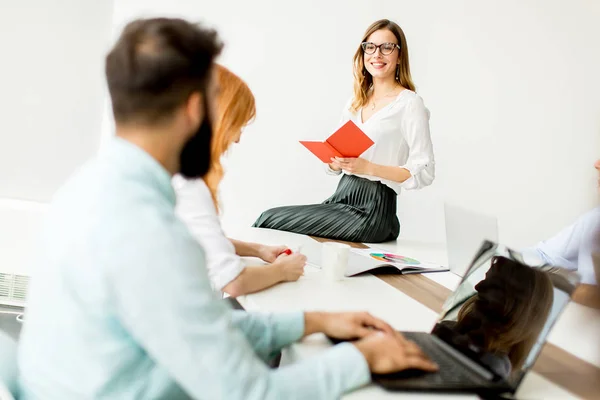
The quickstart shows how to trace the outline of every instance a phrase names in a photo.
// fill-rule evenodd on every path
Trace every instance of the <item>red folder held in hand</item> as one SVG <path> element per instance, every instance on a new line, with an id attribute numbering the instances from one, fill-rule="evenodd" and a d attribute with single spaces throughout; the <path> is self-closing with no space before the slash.
<path id="1" fill-rule="evenodd" d="M 335 157 L 350 158 L 357 158 L 375 143 L 352 121 L 348 121 L 334 133 L 324 142 L 308 141 L 299 141 L 304 146 L 322 161 L 325 163 L 331 163 L 331 158 Z"/>

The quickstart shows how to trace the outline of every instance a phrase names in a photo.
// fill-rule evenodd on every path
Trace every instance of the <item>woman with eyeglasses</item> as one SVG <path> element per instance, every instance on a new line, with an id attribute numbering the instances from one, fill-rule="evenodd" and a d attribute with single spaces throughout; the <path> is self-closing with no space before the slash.
<path id="1" fill-rule="evenodd" d="M 384 19 L 373 23 L 367 30 L 354 56 L 354 94 L 343 110 L 341 124 L 351 120 L 376 143 L 358 158 L 332 158 L 326 170 L 329 174 L 342 176 L 336 192 L 321 204 L 279 207 L 265 211 L 254 223 L 255 227 L 268 228 L 345 241 L 374 243 L 395 240 L 400 233 L 400 224 L 396 214 L 397 195 L 404 189 L 408 190 L 419 189 L 432 184 L 435 174 L 435 163 L 429 128 L 429 113 L 421 97 L 416 94 L 410 71 L 407 43 L 402 29 L 394 22 Z"/>

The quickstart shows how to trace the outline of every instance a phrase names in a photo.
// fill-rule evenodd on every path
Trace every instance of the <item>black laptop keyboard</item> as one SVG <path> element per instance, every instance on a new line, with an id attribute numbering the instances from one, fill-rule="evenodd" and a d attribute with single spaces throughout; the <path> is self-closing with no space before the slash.
<path id="1" fill-rule="evenodd" d="M 421 383 L 428 382 L 436 384 L 466 386 L 484 383 L 483 378 L 462 365 L 441 348 L 439 344 L 435 342 L 431 335 L 420 332 L 405 332 L 403 336 L 413 341 L 439 366 L 439 371 L 435 373 L 429 373 L 418 370 L 407 370 L 392 374 L 378 376 L 383 379 L 398 379 L 407 380 L 416 379 Z"/>

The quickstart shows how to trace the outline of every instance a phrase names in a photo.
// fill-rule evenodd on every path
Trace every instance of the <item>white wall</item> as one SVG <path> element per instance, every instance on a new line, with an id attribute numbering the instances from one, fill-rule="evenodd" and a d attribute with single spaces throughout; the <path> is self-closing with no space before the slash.
<path id="1" fill-rule="evenodd" d="M 82 163 L 96 152 L 100 139 L 100 128 L 104 95 L 103 58 L 109 42 L 112 12 L 112 0 L 31 0 L 27 1 L 1 2 L 0 14 L 2 60 L 0 67 L 0 272 L 26 273 L 28 263 L 35 250 L 35 237 L 51 196 L 70 174 Z"/>
<path id="2" fill-rule="evenodd" d="M 258 117 L 228 159 L 229 170 L 223 184 L 224 224 L 226 229 L 250 225 L 262 210 L 275 205 L 320 202 L 334 191 L 336 179 L 323 175 L 320 163 L 296 141 L 326 137 L 337 124 L 341 109 L 351 92 L 351 58 L 365 28 L 375 19 L 387 17 L 397 21 L 407 34 L 414 80 L 432 114 L 431 125 L 437 160 L 438 177 L 433 186 L 418 192 L 402 193 L 399 210 L 403 237 L 444 242 L 443 201 L 448 201 L 499 217 L 501 240 L 512 245 L 529 245 L 559 229 L 597 202 L 592 162 L 600 156 L 600 57 L 596 42 L 600 34 L 600 3 L 578 0 L 570 2 L 541 0 L 479 1 L 372 1 L 368 4 L 358 0 L 284 2 L 273 0 L 236 1 L 148 0 L 115 0 L 115 26 L 135 17 L 161 14 L 176 15 L 212 23 L 218 28 L 228 45 L 221 61 L 247 80 L 257 97 Z"/>
<path id="3" fill-rule="evenodd" d="M 406 192 L 399 198 L 404 237 L 444 241 L 442 203 L 448 201 L 499 216 L 502 240 L 512 244 L 526 245 L 554 232 L 597 201 L 592 161 L 600 155 L 600 57 L 594 40 L 600 36 L 600 4 L 587 0 L 572 1 L 568 6 L 559 1 L 374 1 L 366 8 L 364 1 L 307 1 L 290 4 L 273 0 L 208 2 L 185 0 L 117 0 L 111 25 L 112 1 L 38 0 L 26 2 L 4 2 L 0 7 L 2 61 L 0 76 L 0 272 L 24 271 L 33 247 L 35 233 L 52 194 L 73 170 L 96 151 L 100 139 L 110 136 L 113 127 L 107 112 L 102 70 L 104 53 L 123 24 L 135 16 L 164 14 L 208 21 L 217 27 L 228 45 L 221 61 L 245 78 L 256 94 L 260 116 L 228 158 L 229 171 L 223 185 L 224 225 L 229 230 L 248 225 L 268 206 L 321 201 L 335 190 L 336 180 L 323 174 L 319 163 L 297 143 L 298 139 L 325 138 L 337 124 L 342 106 L 351 93 L 351 57 L 365 27 L 376 18 L 389 17 L 399 22 L 407 33 L 415 82 L 432 113 L 432 129 L 438 164 L 438 178 L 432 187 L 419 192 Z"/>

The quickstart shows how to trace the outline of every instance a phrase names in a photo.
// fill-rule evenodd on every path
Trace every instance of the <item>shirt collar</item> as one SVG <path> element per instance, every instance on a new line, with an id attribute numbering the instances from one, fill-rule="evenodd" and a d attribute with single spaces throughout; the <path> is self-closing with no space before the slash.
<path id="1" fill-rule="evenodd" d="M 160 163 L 144 150 L 138 146 L 120 137 L 114 137 L 108 144 L 102 156 L 110 158 L 113 165 L 123 172 L 123 175 L 150 186 L 154 189 L 174 207 L 176 203 L 176 195 L 171 183 L 171 175 Z"/>

